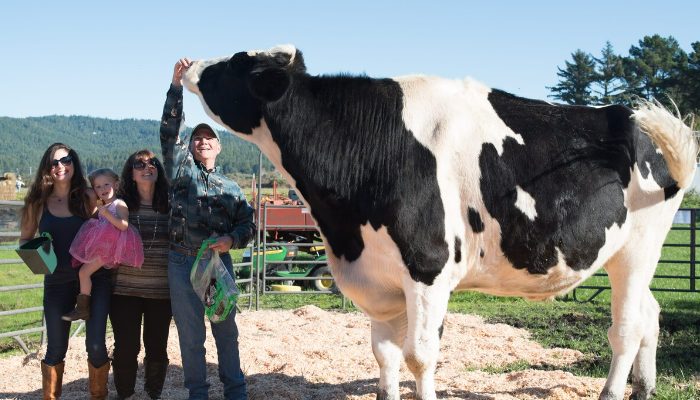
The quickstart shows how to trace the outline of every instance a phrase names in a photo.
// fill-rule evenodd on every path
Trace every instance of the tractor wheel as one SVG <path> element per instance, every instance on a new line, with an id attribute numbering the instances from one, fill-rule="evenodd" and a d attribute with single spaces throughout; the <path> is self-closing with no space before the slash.
<path id="1" fill-rule="evenodd" d="M 334 293 L 338 293 L 338 290 L 334 280 L 332 279 L 332 275 L 328 266 L 323 265 L 317 268 L 312 272 L 311 276 L 316 277 L 321 277 L 329 279 L 320 279 L 313 281 L 314 288 L 319 291 L 330 291 Z"/>

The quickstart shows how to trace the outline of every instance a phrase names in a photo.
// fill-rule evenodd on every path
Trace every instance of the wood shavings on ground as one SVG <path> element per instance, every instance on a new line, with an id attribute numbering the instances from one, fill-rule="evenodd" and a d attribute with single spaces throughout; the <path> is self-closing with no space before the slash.
<path id="1" fill-rule="evenodd" d="M 249 400 L 376 399 L 379 370 L 371 350 L 370 321 L 364 314 L 325 311 L 314 306 L 306 306 L 293 310 L 268 310 L 244 312 L 236 316 L 239 329 L 242 367 L 247 379 Z M 546 349 L 530 339 L 527 331 L 502 324 L 487 324 L 478 316 L 449 313 L 445 320 L 440 357 L 435 377 L 438 399 L 504 400 L 509 399 L 597 399 L 605 380 L 601 378 L 580 377 L 555 368 L 572 364 L 583 358 L 583 353 L 569 349 Z M 41 351 L 36 355 L 12 357 L 0 360 L 0 399 L 41 399 L 40 361 L 43 355 Z M 85 399 L 87 390 L 87 368 L 83 337 L 71 340 L 66 362 L 62 400 Z M 168 344 L 170 363 L 162 399 L 187 399 L 187 392 L 184 387 L 177 333 L 173 323 Z M 209 332 L 206 344 L 211 399 L 223 399 L 222 386 L 218 379 L 216 350 L 213 338 Z M 530 369 L 508 373 L 489 373 L 482 370 L 492 370 L 517 362 L 549 366 L 549 371 Z M 414 399 L 414 384 L 412 374 L 403 366 L 401 373 L 401 399 Z M 140 369 L 133 400 L 149 399 L 143 391 L 142 351 L 140 358 Z M 116 398 L 111 371 L 109 381 L 110 398 Z M 110 336 L 108 346 L 111 350 L 113 343 Z"/>

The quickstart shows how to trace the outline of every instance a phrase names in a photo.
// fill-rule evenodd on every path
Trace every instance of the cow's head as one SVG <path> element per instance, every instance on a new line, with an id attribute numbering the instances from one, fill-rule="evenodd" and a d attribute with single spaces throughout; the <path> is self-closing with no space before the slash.
<path id="1" fill-rule="evenodd" d="M 305 73 L 305 66 L 301 52 L 291 45 L 280 45 L 265 51 L 238 52 L 232 56 L 194 62 L 183 77 L 183 83 L 189 90 L 198 95 L 208 115 L 219 123 L 235 132 L 243 134 L 251 134 L 253 129 L 261 124 L 262 108 L 266 103 L 279 100 L 286 92 L 291 82 L 293 73 Z"/>

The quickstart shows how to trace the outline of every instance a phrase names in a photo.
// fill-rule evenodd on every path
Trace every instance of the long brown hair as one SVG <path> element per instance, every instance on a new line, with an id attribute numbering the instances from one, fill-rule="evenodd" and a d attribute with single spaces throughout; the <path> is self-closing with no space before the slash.
<path id="1" fill-rule="evenodd" d="M 87 193 L 87 183 L 83 173 L 82 166 L 77 153 L 70 147 L 62 143 L 54 143 L 47 148 L 42 157 L 34 179 L 28 190 L 27 195 L 24 200 L 24 205 L 21 211 L 21 221 L 23 223 L 32 219 L 38 223 L 40 218 L 39 211 L 44 209 L 48 198 L 51 194 L 53 190 L 53 179 L 51 176 L 52 163 L 54 154 L 60 149 L 66 150 L 72 159 L 73 169 L 73 175 L 71 179 L 68 200 L 69 211 L 74 215 L 85 219 L 89 218 L 92 212 L 90 198 Z"/>
<path id="2" fill-rule="evenodd" d="M 123 166 L 119 191 L 119 197 L 125 201 L 130 211 L 137 211 L 140 207 L 140 199 L 136 183 L 133 178 L 133 164 L 137 161 L 141 161 L 149 159 L 155 160 L 155 166 L 158 172 L 158 176 L 155 185 L 154 195 L 152 207 L 157 212 L 164 214 L 168 213 L 170 209 L 169 204 L 169 184 L 162 164 L 153 152 L 147 149 L 143 149 L 131 154 Z"/>

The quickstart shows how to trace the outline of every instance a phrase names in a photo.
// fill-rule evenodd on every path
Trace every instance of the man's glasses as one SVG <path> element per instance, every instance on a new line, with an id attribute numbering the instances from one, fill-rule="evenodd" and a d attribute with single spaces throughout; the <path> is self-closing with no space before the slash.
<path id="1" fill-rule="evenodd" d="M 71 156 L 64 156 L 63 158 L 57 159 L 52 160 L 51 163 L 52 168 L 54 168 L 58 166 L 59 162 L 64 166 L 68 166 L 72 164 L 72 160 L 73 161 Z"/>
<path id="2" fill-rule="evenodd" d="M 152 158 L 144 161 L 142 160 L 138 160 L 133 163 L 132 167 L 136 170 L 143 170 L 148 166 L 152 166 L 153 168 L 157 168 L 158 162 L 158 160 Z"/>

